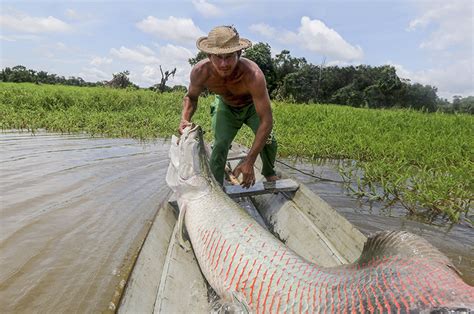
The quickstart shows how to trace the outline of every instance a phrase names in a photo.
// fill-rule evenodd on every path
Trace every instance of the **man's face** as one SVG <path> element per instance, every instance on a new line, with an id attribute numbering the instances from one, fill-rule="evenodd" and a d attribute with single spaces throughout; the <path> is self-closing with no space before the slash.
<path id="1" fill-rule="evenodd" d="M 238 60 L 239 56 L 237 51 L 233 53 L 225 54 L 215 54 L 209 55 L 209 58 L 214 68 L 218 74 L 218 75 L 222 77 L 226 77 L 230 75 L 236 67 Z"/>

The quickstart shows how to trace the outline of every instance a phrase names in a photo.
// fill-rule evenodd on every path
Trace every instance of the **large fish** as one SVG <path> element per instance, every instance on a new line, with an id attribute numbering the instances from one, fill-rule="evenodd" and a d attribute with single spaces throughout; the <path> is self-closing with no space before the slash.
<path id="1" fill-rule="evenodd" d="M 224 193 L 210 172 L 200 126 L 186 128 L 177 145 L 177 138 L 173 138 L 170 153 L 170 163 L 167 176 L 167 183 L 175 193 L 180 210 L 180 222 L 184 222 L 194 251 L 205 278 L 221 298 L 228 301 L 237 300 L 253 313 L 304 312 L 357 312 L 361 313 L 372 312 L 400 313 L 413 312 L 471 312 L 474 308 L 474 288 L 463 282 L 446 256 L 420 237 L 406 232 L 383 232 L 369 238 L 359 259 L 352 264 L 334 267 L 322 267 L 310 262 L 299 256 L 263 228 L 235 202 Z"/>

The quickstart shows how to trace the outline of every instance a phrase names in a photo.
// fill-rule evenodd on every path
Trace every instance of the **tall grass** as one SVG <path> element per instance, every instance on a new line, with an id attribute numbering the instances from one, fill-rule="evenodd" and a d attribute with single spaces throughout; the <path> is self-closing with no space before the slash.
<path id="1" fill-rule="evenodd" d="M 440 113 L 429 114 L 410 110 L 374 110 L 328 105 L 295 105 L 276 102 L 273 106 L 276 133 L 279 143 L 279 155 L 304 157 L 313 160 L 324 158 L 341 160 L 341 171 L 348 180 L 357 182 L 354 193 L 372 198 L 399 202 L 412 213 L 430 217 L 445 216 L 455 222 L 462 218 L 473 224 L 469 219 L 472 211 L 474 162 L 474 117 L 467 115 L 448 115 Z M 26 129 L 32 131 L 40 128 L 60 132 L 72 132 L 85 131 L 92 135 L 149 139 L 157 137 L 167 137 L 176 132 L 180 117 L 183 94 L 177 93 L 158 94 L 150 91 L 138 90 L 117 90 L 100 87 L 91 88 L 7 83 L 0 83 L 0 128 L 5 129 Z M 204 129 L 210 131 L 209 105 L 213 97 L 201 98 L 199 108 L 193 120 L 202 125 Z M 248 128 L 243 128 L 236 140 L 246 145 L 251 145 L 253 139 Z M 207 132 L 206 137 L 211 139 L 211 132 Z"/>
<path id="2" fill-rule="evenodd" d="M 66 132 L 84 131 L 94 135 L 98 134 L 107 136 L 149 138 L 168 135 L 174 131 L 179 122 L 181 96 L 177 94 L 157 94 L 150 91 L 134 90 L 119 90 L 97 87 L 75 87 L 44 85 L 1 83 L 0 88 L 0 111 L 2 128 L 28 129 L 33 130 L 42 128 L 53 131 Z"/>
<path id="3" fill-rule="evenodd" d="M 290 106 L 278 102 L 274 108 L 277 134 L 280 141 L 280 154 L 287 155 L 297 154 L 314 159 L 327 158 L 343 160 L 341 170 L 347 179 L 358 182 L 355 193 L 373 198 L 399 202 L 412 213 L 433 217 L 443 214 L 453 221 L 458 221 L 462 214 L 468 221 L 473 199 L 474 149 L 474 117 L 467 115 L 449 115 L 441 113 L 429 114 L 411 110 L 372 110 L 334 106 L 306 105 Z"/>

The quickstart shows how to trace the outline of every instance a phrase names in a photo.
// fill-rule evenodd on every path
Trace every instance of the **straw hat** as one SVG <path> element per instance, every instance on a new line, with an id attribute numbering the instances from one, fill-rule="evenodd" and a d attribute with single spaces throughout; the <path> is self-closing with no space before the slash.
<path id="1" fill-rule="evenodd" d="M 240 38 L 238 33 L 236 29 L 232 26 L 218 26 L 210 31 L 208 37 L 201 37 L 197 40 L 196 45 L 198 49 L 206 53 L 213 54 L 225 54 L 234 52 L 251 47 L 252 43 L 248 39 Z"/>

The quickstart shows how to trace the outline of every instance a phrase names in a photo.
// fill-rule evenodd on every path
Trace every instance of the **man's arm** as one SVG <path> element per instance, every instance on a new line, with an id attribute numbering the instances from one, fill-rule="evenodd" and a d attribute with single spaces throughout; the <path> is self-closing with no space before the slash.
<path id="1" fill-rule="evenodd" d="M 179 126 L 178 131 L 181 135 L 185 127 L 191 124 L 191 119 L 197 109 L 198 99 L 203 89 L 202 85 L 203 77 L 202 79 L 203 70 L 201 64 L 198 64 L 192 69 L 190 77 L 190 82 L 188 90 L 186 94 L 183 99 L 183 107 L 181 116 L 181 120 Z"/>
<path id="2" fill-rule="evenodd" d="M 273 127 L 273 122 L 270 99 L 267 91 L 265 78 L 262 72 L 259 69 L 255 74 L 254 80 L 249 85 L 250 92 L 252 96 L 256 111 L 260 121 L 259 127 L 256 133 L 254 141 L 250 150 L 246 158 L 234 171 L 234 175 L 238 176 L 242 172 L 243 178 L 241 185 L 247 188 L 255 183 L 255 175 L 253 167 L 258 155 L 264 147 Z"/>

